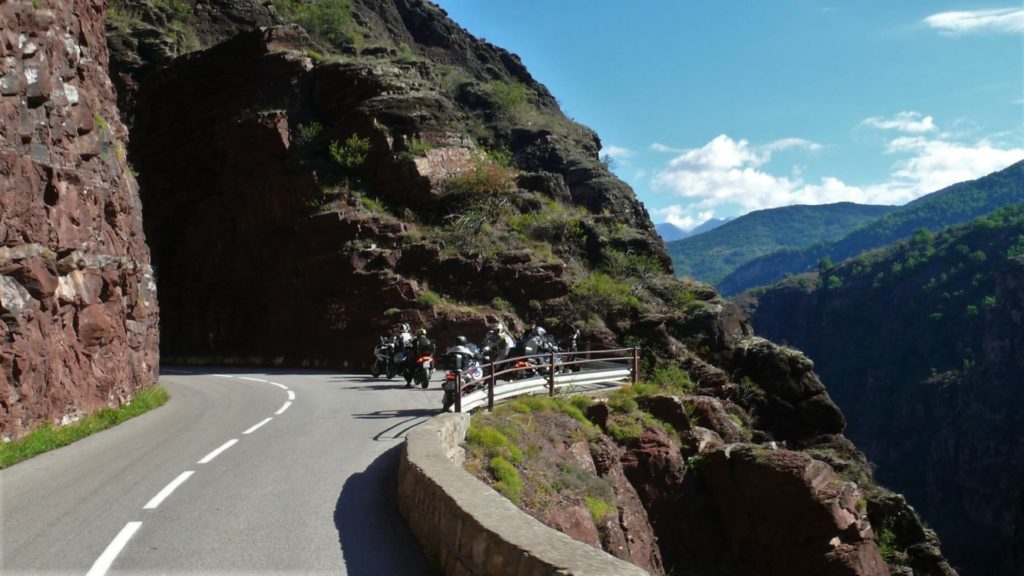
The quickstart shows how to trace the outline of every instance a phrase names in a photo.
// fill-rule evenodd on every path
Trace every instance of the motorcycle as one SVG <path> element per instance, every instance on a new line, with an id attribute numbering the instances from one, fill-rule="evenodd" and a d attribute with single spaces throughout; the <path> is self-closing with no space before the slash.
<path id="1" fill-rule="evenodd" d="M 413 382 L 423 388 L 427 388 L 434 369 L 434 360 L 433 355 L 428 353 L 420 356 L 416 359 L 416 363 L 413 369 Z"/>
<path id="2" fill-rule="evenodd" d="M 580 331 L 576 328 L 565 351 L 559 347 L 551 337 L 534 335 L 516 346 L 509 355 L 510 357 L 525 356 L 554 352 L 555 371 L 562 373 L 579 370 L 579 365 L 565 366 L 560 367 L 557 365 L 575 360 L 577 355 Z M 515 366 L 519 370 L 513 374 L 513 379 L 524 379 L 539 375 L 546 374 L 550 361 L 545 358 L 532 357 L 516 359 Z"/>
<path id="3" fill-rule="evenodd" d="M 447 370 L 442 387 L 444 391 L 442 402 L 442 411 L 448 411 L 454 403 L 456 390 L 460 391 L 463 395 L 476 389 L 465 387 L 475 380 L 479 386 L 484 374 L 483 368 L 478 358 L 450 353 L 445 355 L 444 363 Z M 461 365 L 461 383 L 457 384 L 458 371 Z"/>
<path id="4" fill-rule="evenodd" d="M 392 379 L 396 375 L 395 350 L 395 342 L 393 337 L 381 336 L 378 344 L 374 350 L 375 359 L 370 369 L 371 377 L 378 378 L 383 372 L 388 380 Z"/>

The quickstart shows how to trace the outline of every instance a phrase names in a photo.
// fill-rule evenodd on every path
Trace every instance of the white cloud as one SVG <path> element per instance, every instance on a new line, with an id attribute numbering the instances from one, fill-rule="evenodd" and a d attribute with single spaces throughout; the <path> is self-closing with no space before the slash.
<path id="1" fill-rule="evenodd" d="M 791 149 L 802 149 L 814 152 L 820 151 L 823 147 L 821 144 L 799 138 L 785 138 L 773 142 L 763 147 L 767 151 L 772 152 Z"/>
<path id="2" fill-rule="evenodd" d="M 956 35 L 977 32 L 1013 33 L 1024 33 L 1024 8 L 1005 8 L 1003 9 L 993 9 L 969 11 L 953 11 L 934 14 L 925 18 L 923 22 L 930 27 L 942 32 Z"/>
<path id="3" fill-rule="evenodd" d="M 612 145 L 602 148 L 601 152 L 601 156 L 606 156 L 618 160 L 625 159 L 634 156 L 634 152 L 627 148 Z"/>
<path id="4" fill-rule="evenodd" d="M 835 178 L 828 178 L 817 184 L 806 184 L 798 175 L 791 178 L 771 174 L 761 169 L 771 158 L 773 147 L 769 145 L 760 147 L 751 146 L 747 140 L 734 140 L 726 135 L 720 135 L 701 148 L 686 150 L 668 163 L 666 167 L 653 176 L 652 182 L 655 188 L 665 190 L 676 196 L 691 199 L 691 215 L 725 204 L 741 205 L 747 211 L 793 204 L 818 204 L 849 200 L 864 202 L 868 200 L 863 190 L 848 186 Z M 773 149 L 784 149 L 791 146 L 784 145 Z"/>
<path id="5" fill-rule="evenodd" d="M 690 213 L 680 205 L 676 204 L 656 211 L 657 214 L 663 217 L 665 221 L 678 227 L 686 231 L 689 231 L 706 222 L 714 217 L 714 210 L 702 211 L 695 215 Z"/>
<path id="6" fill-rule="evenodd" d="M 684 149 L 675 148 L 656 142 L 650 145 L 651 150 L 656 152 L 667 153 L 677 153 L 685 151 Z"/>
<path id="7" fill-rule="evenodd" d="M 958 142 L 939 136 L 925 136 L 926 130 L 914 135 L 903 135 L 890 140 L 883 152 L 902 157 L 894 162 L 890 178 L 883 182 L 865 186 L 850 185 L 835 177 L 826 177 L 817 182 L 805 181 L 802 167 L 792 166 L 790 176 L 777 176 L 766 169 L 773 151 L 793 146 L 779 145 L 790 140 L 781 140 L 765 146 L 752 146 L 745 140 L 734 140 L 726 135 L 720 135 L 702 147 L 682 151 L 651 177 L 652 187 L 688 201 L 657 212 L 669 221 L 697 225 L 705 213 L 725 205 L 738 206 L 747 211 L 797 204 L 822 204 L 846 201 L 875 204 L 902 204 L 955 183 L 976 178 L 1001 169 L 1024 158 L 1024 148 L 999 146 L 989 139 L 968 143 Z M 918 116 L 905 119 L 935 127 L 931 118 Z"/>
<path id="8" fill-rule="evenodd" d="M 669 169 L 680 172 L 685 172 L 707 170 L 725 170 L 738 168 L 748 165 L 756 167 L 762 165 L 770 159 L 770 153 L 760 153 L 749 145 L 748 141 L 744 140 L 735 141 L 723 134 L 715 138 L 702 148 L 685 150 L 678 156 L 669 162 Z"/>
<path id="9" fill-rule="evenodd" d="M 904 111 L 891 118 L 873 117 L 865 119 L 861 124 L 884 130 L 894 130 L 903 132 L 916 134 L 930 132 L 936 130 L 936 126 L 931 116 L 923 116 L 921 113 L 913 111 Z"/>
<path id="10" fill-rule="evenodd" d="M 958 182 L 974 179 L 1001 169 L 1024 158 L 1024 148 L 1000 148 L 988 139 L 969 145 L 942 140 L 934 140 L 918 137 L 901 137 L 889 143 L 886 152 L 892 154 L 906 153 L 911 154 L 910 158 L 898 161 L 894 166 L 893 177 L 898 181 L 909 183 L 917 196 L 934 191 Z"/>

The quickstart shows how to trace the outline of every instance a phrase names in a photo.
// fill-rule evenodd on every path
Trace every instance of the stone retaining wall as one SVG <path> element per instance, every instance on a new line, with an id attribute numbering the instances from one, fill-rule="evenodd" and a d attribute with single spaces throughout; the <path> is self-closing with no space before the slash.
<path id="1" fill-rule="evenodd" d="M 446 575 L 502 576 L 527 576 L 553 574 L 606 576 L 638 576 L 648 574 L 643 570 L 550 528 L 523 512 L 502 496 L 476 479 L 461 467 L 463 453 L 460 447 L 469 424 L 469 416 L 465 414 L 444 414 L 431 420 L 408 434 L 399 467 L 398 503 L 400 512 L 426 551 L 435 558 Z"/>

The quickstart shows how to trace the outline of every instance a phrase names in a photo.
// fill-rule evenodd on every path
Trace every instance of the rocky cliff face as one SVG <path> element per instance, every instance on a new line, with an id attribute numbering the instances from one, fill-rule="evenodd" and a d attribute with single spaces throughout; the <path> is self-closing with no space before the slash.
<path id="1" fill-rule="evenodd" d="M 802 354 L 748 335 L 725 322 L 727 306 L 707 311 L 723 340 L 680 362 L 683 369 L 654 372 L 654 385 L 640 384 L 584 408 L 586 419 L 576 410 L 588 404 L 584 397 L 571 403 L 535 398 L 474 419 L 467 467 L 546 524 L 655 573 L 718 574 L 952 575 L 956 573 L 943 558 L 935 534 L 926 528 L 903 498 L 876 485 L 866 459 L 841 433 L 845 422 Z M 509 470 L 509 461 L 524 484 L 520 493 Z"/>
<path id="2" fill-rule="evenodd" d="M 925 235 L 884 252 L 845 263 L 825 273 L 833 282 L 795 279 L 749 296 L 745 303 L 758 330 L 772 339 L 784 340 L 807 351 L 834 398 L 850 419 L 849 435 L 877 466 L 879 481 L 904 493 L 943 538 L 944 548 L 964 574 L 1017 574 L 1024 560 L 1013 544 L 1020 539 L 1020 499 L 1024 457 L 1019 442 L 1021 391 L 1021 376 L 1024 372 L 1024 313 L 1024 262 L 1019 254 L 1024 247 L 1024 213 L 1018 208 L 932 237 Z"/>
<path id="3" fill-rule="evenodd" d="M 131 161 L 140 174 L 147 228 L 162 286 L 164 354 L 176 359 L 354 366 L 366 364 L 375 337 L 401 321 L 428 326 L 445 338 L 460 330 L 481 335 L 486 318 L 502 317 L 513 326 L 532 318 L 558 317 L 572 305 L 571 282 L 603 261 L 605 249 L 654 255 L 654 267 L 668 271 L 669 261 L 644 209 L 629 188 L 598 162 L 599 140 L 592 132 L 563 118 L 550 94 L 532 79 L 515 56 L 469 36 L 430 4 L 415 2 L 353 4 L 352 16 L 367 39 L 381 39 L 353 54 L 322 57 L 302 29 L 286 26 L 252 31 L 146 72 L 134 90 Z"/>
<path id="4" fill-rule="evenodd" d="M 37 1 L 0 4 L 3 34 L 0 38 L 0 277 L 0 434 L 5 440 L 18 437 L 42 422 L 59 423 L 104 406 L 116 406 L 129 400 L 137 389 L 155 382 L 158 365 L 158 319 L 156 289 L 144 237 L 138 188 L 126 162 L 126 130 L 120 121 L 107 69 L 107 53 L 103 30 L 105 6 L 97 1 Z"/>

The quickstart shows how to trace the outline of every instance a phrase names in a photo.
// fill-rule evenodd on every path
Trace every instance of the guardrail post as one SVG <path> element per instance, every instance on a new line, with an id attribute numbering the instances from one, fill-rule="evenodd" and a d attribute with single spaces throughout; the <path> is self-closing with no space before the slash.
<path id="1" fill-rule="evenodd" d="M 462 374 L 462 370 L 455 370 L 455 382 L 453 383 L 454 401 L 454 409 L 455 413 L 461 413 L 461 397 L 462 381 L 461 383 Z"/>
<path id="2" fill-rule="evenodd" d="M 633 356 L 631 374 L 631 384 L 637 384 L 639 380 L 640 364 L 639 348 L 634 346 L 633 349 Z"/>
<path id="3" fill-rule="evenodd" d="M 555 352 L 552 350 L 550 354 L 549 379 L 549 396 L 553 397 L 555 394 L 555 360 L 556 362 Z"/>
<path id="4" fill-rule="evenodd" d="M 495 362 L 492 360 L 490 364 L 488 386 L 488 411 L 492 412 L 494 408 L 494 392 L 496 383 L 495 372 Z"/>

